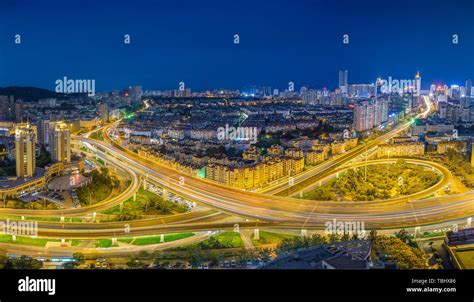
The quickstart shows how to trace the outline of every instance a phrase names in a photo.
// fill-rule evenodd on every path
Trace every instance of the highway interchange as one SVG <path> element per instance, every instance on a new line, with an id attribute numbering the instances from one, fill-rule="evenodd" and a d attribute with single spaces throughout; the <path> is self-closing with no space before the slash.
<path id="1" fill-rule="evenodd" d="M 232 229 L 238 224 L 239 228 L 286 229 L 321 229 L 327 221 L 335 219 L 339 221 L 364 222 L 367 229 L 395 229 L 399 228 L 432 225 L 468 218 L 474 214 L 473 193 L 467 193 L 437 197 L 435 193 L 450 184 L 452 176 L 448 170 L 439 164 L 422 161 L 410 160 L 414 163 L 430 166 L 441 174 L 441 180 L 437 185 L 413 196 L 375 202 L 322 202 L 298 199 L 281 196 L 284 191 L 294 195 L 290 188 L 299 186 L 298 190 L 306 189 L 316 182 L 345 169 L 359 167 L 364 164 L 360 162 L 365 153 L 406 130 L 411 126 L 411 121 L 397 127 L 381 136 L 338 157 L 327 161 L 315 168 L 294 177 L 294 186 L 287 182 L 275 184 L 264 191 L 252 192 L 231 188 L 203 179 L 181 173 L 163 165 L 141 157 L 117 145 L 109 136 L 110 125 L 101 129 L 105 141 L 96 140 L 83 136 L 74 137 L 75 142 L 81 144 L 97 157 L 128 174 L 131 180 L 130 185 L 123 193 L 113 198 L 89 207 L 74 209 L 38 211 L 5 209 L 0 209 L 0 214 L 52 217 L 69 217 L 89 215 L 116 205 L 130 198 L 137 190 L 144 179 L 166 190 L 205 207 L 206 208 L 179 215 L 123 222 L 100 222 L 82 223 L 52 222 L 38 221 L 38 237 L 77 239 L 112 238 L 162 234 L 167 233 L 208 231 Z M 431 105 L 425 98 L 428 109 L 417 117 L 423 117 L 430 113 Z M 395 160 L 378 160 L 387 164 Z"/>

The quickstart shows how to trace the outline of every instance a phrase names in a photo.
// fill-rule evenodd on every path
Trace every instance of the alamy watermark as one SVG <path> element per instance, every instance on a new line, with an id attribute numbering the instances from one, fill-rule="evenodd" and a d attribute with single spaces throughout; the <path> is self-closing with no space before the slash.
<path id="1" fill-rule="evenodd" d="M 356 235 L 360 239 L 364 239 L 366 236 L 365 223 L 362 221 L 337 221 L 335 218 L 331 221 L 325 221 L 325 233 L 328 235 Z"/>
<path id="2" fill-rule="evenodd" d="M 38 237 L 38 221 L 25 221 L 23 220 L 19 221 L 7 219 L 4 221 L 0 221 L 0 234 L 5 234 L 15 236 L 21 236 Z"/>
<path id="3" fill-rule="evenodd" d="M 248 141 L 254 145 L 257 141 L 258 135 L 258 131 L 257 127 L 230 127 L 227 123 L 224 127 L 219 127 L 217 130 L 217 136 L 218 140 L 223 141 Z"/>
<path id="4" fill-rule="evenodd" d="M 56 85 L 55 92 L 60 93 L 87 93 L 91 97 L 95 95 L 95 80 L 87 79 L 68 79 L 66 76 L 62 79 L 57 79 L 55 82 Z"/>
<path id="5" fill-rule="evenodd" d="M 406 79 L 392 79 L 392 77 L 387 78 L 389 79 L 382 79 L 381 90 L 382 93 L 401 93 L 414 91 L 416 88 L 416 80 Z"/>

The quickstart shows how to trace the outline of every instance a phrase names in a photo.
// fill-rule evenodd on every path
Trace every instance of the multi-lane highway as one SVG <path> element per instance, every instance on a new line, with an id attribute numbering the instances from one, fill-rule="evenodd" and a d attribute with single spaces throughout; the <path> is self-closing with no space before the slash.
<path id="1" fill-rule="evenodd" d="M 398 126 L 373 140 L 360 145 L 344 154 L 337 156 L 330 160 L 328 160 L 317 166 L 309 170 L 294 176 L 291 185 L 288 180 L 280 181 L 259 190 L 258 192 L 272 195 L 285 196 L 291 196 L 306 188 L 314 183 L 321 178 L 334 172 L 334 169 L 344 164 L 354 160 L 381 144 L 409 129 L 413 122 L 411 119 L 410 121 Z M 423 112 L 417 115 L 416 118 L 425 118 L 432 110 L 432 105 L 428 97 L 424 96 L 424 100 L 426 108 Z"/>
<path id="2" fill-rule="evenodd" d="M 469 193 L 416 200 L 401 199 L 397 200 L 365 203 L 349 203 L 309 201 L 262 194 L 231 188 L 209 181 L 178 172 L 166 166 L 141 157 L 115 144 L 108 136 L 106 127 L 103 132 L 106 141 L 99 141 L 84 137 L 74 138 L 106 161 L 113 161 L 122 167 L 155 183 L 168 191 L 221 212 L 247 219 L 239 223 L 241 228 L 322 228 L 327 221 L 335 219 L 342 221 L 364 222 L 366 228 L 392 228 L 433 224 L 471 216 L 474 214 L 473 194 Z M 189 231 L 218 230 L 233 228 L 235 223 L 227 221 L 214 211 L 211 216 L 195 213 L 196 217 L 192 221 L 176 217 L 165 220 L 154 219 L 128 222 L 128 229 L 121 223 L 72 224 L 42 223 L 39 227 L 39 235 L 46 237 L 69 238 L 93 238 L 131 236 Z M 333 171 L 365 152 L 366 147 L 362 146 L 328 163 L 320 172 Z M 407 123 L 369 143 L 367 148 L 375 147 L 409 127 Z M 443 176 L 439 186 L 444 186 L 450 177 L 450 173 L 444 167 L 437 165 Z M 425 196 L 434 192 L 423 192 Z"/>
<path id="3" fill-rule="evenodd" d="M 117 168 L 117 172 L 122 173 L 124 177 L 130 180 L 130 183 L 124 191 L 117 195 L 92 205 L 84 207 L 53 210 L 36 210 L 24 209 L 0 208 L 0 215 L 12 215 L 33 217 L 77 217 L 84 216 L 90 213 L 102 211 L 117 205 L 133 196 L 137 191 L 140 186 L 140 181 L 136 174 L 131 170 L 120 167 L 118 162 L 113 159 L 108 163 L 113 163 Z"/>
<path id="4" fill-rule="evenodd" d="M 309 185 L 299 191 L 301 193 L 305 193 L 314 189 L 326 183 L 330 180 L 335 178 L 339 174 L 352 169 L 357 169 L 368 166 L 375 165 L 386 165 L 395 164 L 397 161 L 402 160 L 408 164 L 418 165 L 430 170 L 438 174 L 440 178 L 439 182 L 434 185 L 419 192 L 409 195 L 401 197 L 389 199 L 382 201 L 375 201 L 371 203 L 382 203 L 386 204 L 390 203 L 403 202 L 420 199 L 435 194 L 439 191 L 450 186 L 453 178 L 451 171 L 444 166 L 437 163 L 428 161 L 408 158 L 393 158 L 391 159 L 380 159 L 361 162 L 357 162 L 346 164 L 334 170 L 333 173 L 325 177 L 319 179 L 319 181 Z M 368 204 L 366 203 L 357 202 L 357 205 Z M 291 197 L 295 197 L 299 194 L 295 194 Z"/>
<path id="5" fill-rule="evenodd" d="M 83 138 L 76 138 L 94 149 L 103 149 L 107 154 L 112 154 L 137 173 L 146 174 L 151 179 L 166 189 L 189 199 L 227 213 L 277 225 L 295 226 L 304 227 L 321 226 L 326 221 L 333 219 L 365 221 L 366 225 L 384 228 L 432 223 L 470 216 L 473 212 L 471 201 L 473 196 L 469 194 L 441 197 L 419 200 L 400 200 L 394 203 L 379 202 L 369 203 L 347 203 L 319 202 L 264 195 L 226 187 L 208 181 L 183 174 L 160 164 L 152 162 L 126 150 L 110 142 L 101 142 Z M 382 137 L 379 142 L 380 143 L 388 139 L 387 137 Z M 185 180 L 184 186 L 180 181 L 182 176 Z M 405 125 L 401 128 L 396 128 L 396 132 L 401 131 Z M 448 178 L 443 176 L 442 185 Z M 189 225 L 185 227 L 194 228 Z"/>

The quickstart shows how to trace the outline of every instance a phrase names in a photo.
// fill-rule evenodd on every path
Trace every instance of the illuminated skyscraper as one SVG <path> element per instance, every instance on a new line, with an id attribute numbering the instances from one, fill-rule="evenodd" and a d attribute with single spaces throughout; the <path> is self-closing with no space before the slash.
<path id="1" fill-rule="evenodd" d="M 375 117 L 374 114 L 375 113 L 374 108 L 374 104 L 368 101 L 364 101 L 363 103 L 357 104 L 354 110 L 354 128 L 358 131 L 364 131 L 372 129 L 374 126 Z"/>
<path id="2" fill-rule="evenodd" d="M 422 96 L 421 95 L 421 77 L 419 71 L 418 71 L 415 78 L 416 90 L 415 96 L 418 97 Z"/>
<path id="3" fill-rule="evenodd" d="M 36 156 L 35 152 L 36 136 L 35 129 L 28 123 L 24 124 L 18 124 L 15 129 L 15 149 L 16 171 L 17 177 L 31 177 L 35 174 L 36 164 Z"/>
<path id="4" fill-rule="evenodd" d="M 49 145 L 51 156 L 52 162 L 62 162 L 69 163 L 71 160 L 71 151 L 70 134 L 70 130 L 66 123 L 62 122 L 55 122 L 50 124 L 50 132 Z"/>
<path id="5" fill-rule="evenodd" d="M 450 98 L 456 100 L 460 100 L 461 96 L 461 87 L 458 85 L 451 85 L 449 89 L 448 94 Z"/>

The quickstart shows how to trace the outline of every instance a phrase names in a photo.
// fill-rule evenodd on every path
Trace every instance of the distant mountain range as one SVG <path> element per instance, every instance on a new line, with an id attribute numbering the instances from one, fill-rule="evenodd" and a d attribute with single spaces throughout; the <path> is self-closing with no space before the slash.
<path id="1" fill-rule="evenodd" d="M 45 89 L 33 87 L 26 87 L 13 86 L 9 87 L 3 87 L 5 88 L 0 87 L 0 95 L 8 95 L 6 96 L 14 95 L 15 99 L 21 99 L 26 102 L 35 102 L 40 99 L 49 98 L 63 98 L 66 96 L 63 94 L 59 94 L 55 92 Z"/>

